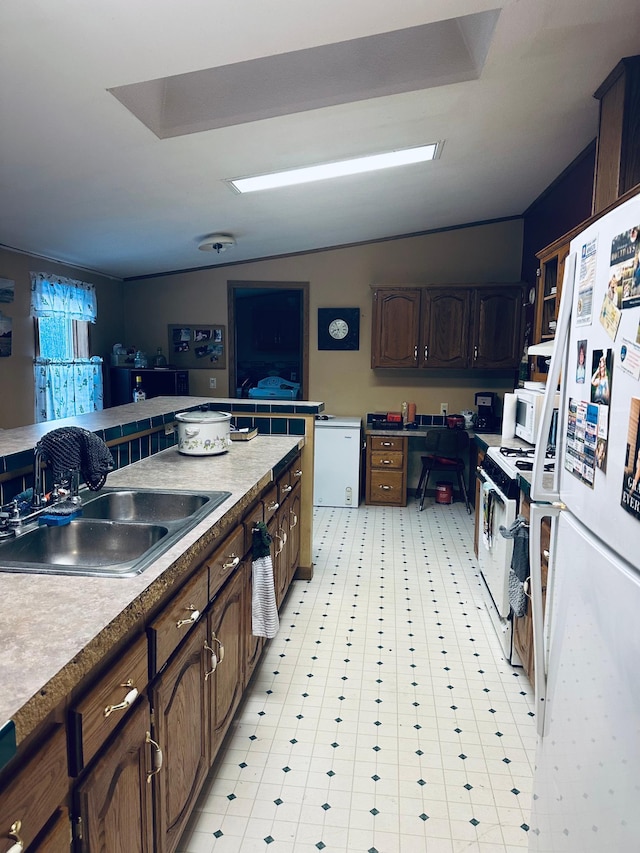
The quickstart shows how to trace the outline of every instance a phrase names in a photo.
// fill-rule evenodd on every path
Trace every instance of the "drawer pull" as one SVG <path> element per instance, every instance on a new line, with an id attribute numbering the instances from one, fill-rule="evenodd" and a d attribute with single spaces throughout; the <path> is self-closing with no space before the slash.
<path id="1" fill-rule="evenodd" d="M 267 505 L 267 510 L 271 512 L 275 512 L 279 507 L 281 505 L 277 502 L 273 502 Z"/>
<path id="2" fill-rule="evenodd" d="M 187 609 L 191 611 L 191 615 L 185 619 L 181 619 L 176 622 L 176 627 L 180 628 L 184 626 L 194 624 L 198 620 L 200 616 L 200 612 L 191 604 Z"/>
<path id="3" fill-rule="evenodd" d="M 385 447 L 392 447 L 393 445 L 393 443 L 388 441 L 385 441 L 381 442 L 381 445 Z"/>
<path id="4" fill-rule="evenodd" d="M 21 853 L 24 849 L 24 842 L 20 839 L 21 825 L 21 820 L 16 820 L 11 826 L 8 837 L 16 842 L 8 849 L 7 853 Z"/>
<path id="5" fill-rule="evenodd" d="M 301 469 L 297 469 L 293 474 L 296 478 L 300 478 L 301 477 L 303 473 Z"/>
<path id="6" fill-rule="evenodd" d="M 550 555 L 550 554 L 548 550 L 544 549 L 543 551 L 543 555 L 547 560 L 548 562 Z"/>
<path id="7" fill-rule="evenodd" d="M 229 555 L 230 559 L 229 561 L 222 564 L 222 568 L 226 571 L 233 569 L 238 566 L 240 562 L 240 558 L 234 553 Z"/>
<path id="8" fill-rule="evenodd" d="M 217 665 L 223 661 L 224 657 L 224 647 L 220 640 L 212 633 L 212 643 L 216 643 L 218 648 L 218 653 L 205 640 L 204 649 L 211 654 L 211 669 L 205 673 L 205 681 L 216 671 Z"/>
<path id="9" fill-rule="evenodd" d="M 127 710 L 134 702 L 138 696 L 138 689 L 132 686 L 132 682 L 129 680 L 119 686 L 129 689 L 122 702 L 105 707 L 103 715 L 106 720 L 113 712 Z"/>
<path id="10" fill-rule="evenodd" d="M 385 484 L 381 484 L 379 487 L 380 489 L 385 490 L 390 490 L 393 488 L 390 486 Z"/>
<path id="11" fill-rule="evenodd" d="M 384 459 L 380 462 L 384 465 L 388 465 L 392 463 L 392 460 L 386 459 Z"/>
<path id="12" fill-rule="evenodd" d="M 290 493 L 292 491 L 293 487 L 289 484 L 286 485 L 282 487 L 282 492 L 286 494 Z"/>
<path id="13" fill-rule="evenodd" d="M 163 764 L 163 754 L 159 744 L 152 739 L 149 732 L 146 732 L 145 743 L 149 744 L 155 749 L 152 758 L 152 763 L 153 769 L 147 773 L 147 783 L 150 783 L 152 778 L 159 772 Z"/>

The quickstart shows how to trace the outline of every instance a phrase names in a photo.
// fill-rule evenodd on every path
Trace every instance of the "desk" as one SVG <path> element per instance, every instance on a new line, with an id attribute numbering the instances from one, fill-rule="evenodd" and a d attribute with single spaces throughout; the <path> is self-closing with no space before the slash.
<path id="1" fill-rule="evenodd" d="M 408 465 L 410 453 L 410 439 L 418 439 L 424 443 L 428 430 L 447 427 L 421 426 L 414 429 L 377 429 L 370 427 L 365 428 L 366 450 L 365 476 L 366 480 L 365 501 L 367 505 L 406 506 L 408 490 Z M 475 469 L 476 447 L 473 441 L 476 434 L 468 430 L 470 438 L 469 482 L 468 491 L 471 501 L 475 492 Z"/>

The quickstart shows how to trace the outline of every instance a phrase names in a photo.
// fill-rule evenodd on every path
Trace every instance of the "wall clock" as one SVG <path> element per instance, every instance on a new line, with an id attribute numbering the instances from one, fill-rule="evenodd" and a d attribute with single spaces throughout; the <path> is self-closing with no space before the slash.
<path id="1" fill-rule="evenodd" d="M 359 330 L 360 308 L 318 308 L 318 350 L 359 350 Z"/>

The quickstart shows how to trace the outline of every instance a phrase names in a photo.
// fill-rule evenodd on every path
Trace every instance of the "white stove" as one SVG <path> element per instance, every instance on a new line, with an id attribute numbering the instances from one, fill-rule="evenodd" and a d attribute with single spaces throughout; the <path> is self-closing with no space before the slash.
<path id="1" fill-rule="evenodd" d="M 510 447 L 506 446 L 496 447 L 492 447 L 487 450 L 487 456 L 492 459 L 509 478 L 513 480 L 517 480 L 518 475 L 523 472 L 530 472 L 533 468 L 533 463 L 536 452 L 535 446 L 524 446 Z M 545 471 L 553 471 L 554 467 L 554 456 L 548 452 L 546 455 Z"/>

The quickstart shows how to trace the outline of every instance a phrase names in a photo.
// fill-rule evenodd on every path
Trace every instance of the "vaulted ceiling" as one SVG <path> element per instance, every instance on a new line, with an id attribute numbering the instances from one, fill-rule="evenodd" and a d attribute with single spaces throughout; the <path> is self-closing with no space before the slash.
<path id="1" fill-rule="evenodd" d="M 239 0 L 225 4 L 208 0 L 2 0 L 0 7 L 0 244 L 122 278 L 313 250 L 521 214 L 597 134 L 598 104 L 592 94 L 621 58 L 640 52 L 640 2 L 634 0 L 407 0 L 394 4 L 381 0 Z M 239 195 L 226 180 L 432 142 L 442 143 L 436 161 L 289 188 Z M 212 233 L 232 234 L 237 242 L 224 253 L 199 251 L 198 245 Z"/>

